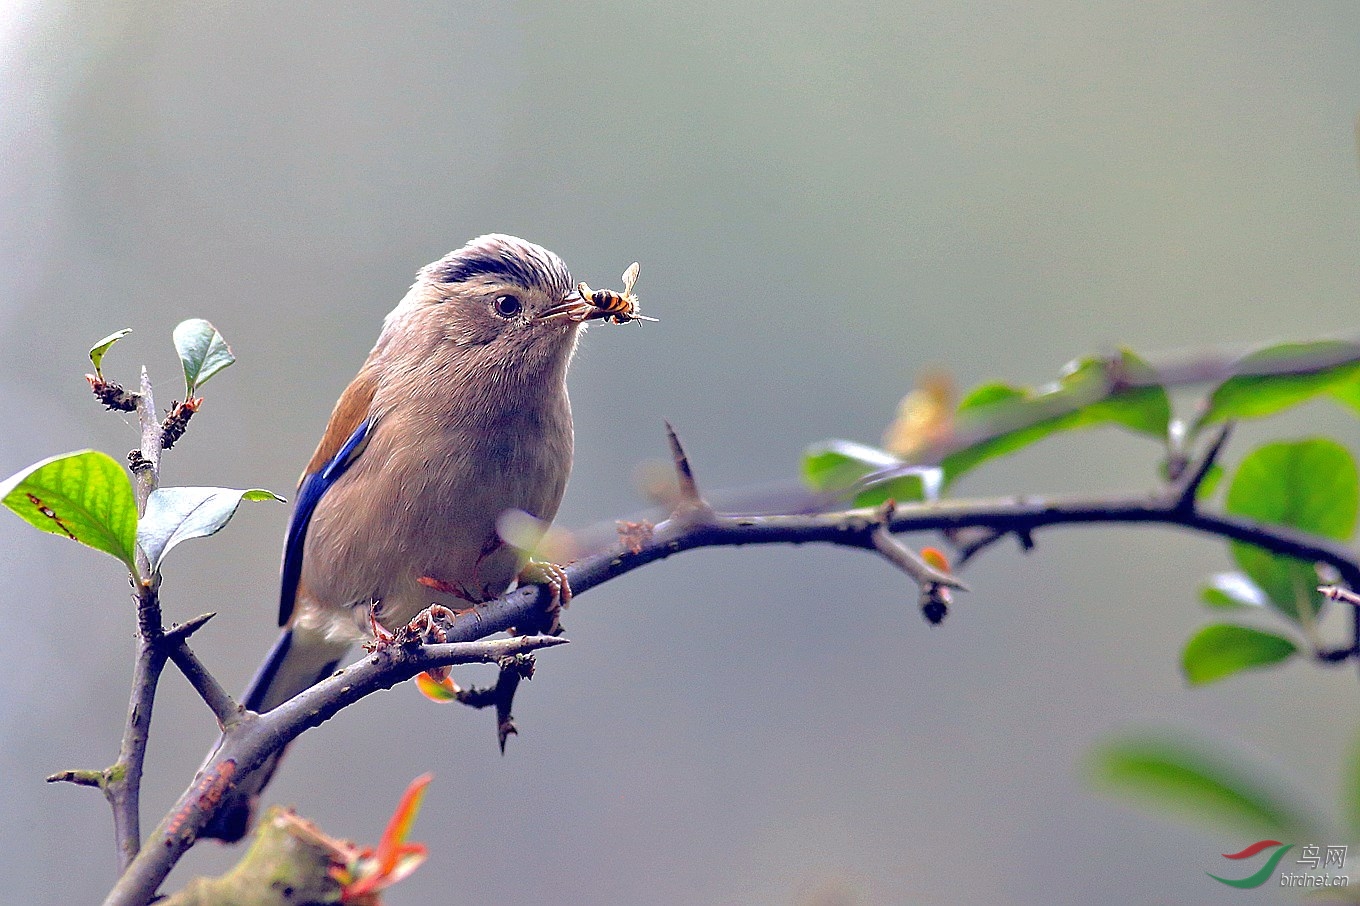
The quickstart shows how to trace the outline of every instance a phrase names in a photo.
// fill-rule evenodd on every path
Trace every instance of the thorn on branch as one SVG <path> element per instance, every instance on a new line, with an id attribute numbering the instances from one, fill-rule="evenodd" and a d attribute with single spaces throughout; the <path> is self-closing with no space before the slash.
<path id="1" fill-rule="evenodd" d="M 1336 585 L 1325 585 L 1317 587 L 1317 591 L 1329 600 L 1342 602 L 1351 604 L 1356 606 L 1360 606 L 1360 595 L 1354 592 Z"/>
<path id="2" fill-rule="evenodd" d="M 687 456 L 672 425 L 667 420 L 665 424 L 677 474 L 679 498 L 676 508 L 676 513 L 686 513 L 690 515 L 712 515 L 712 507 L 702 497 L 700 493 Z"/>
<path id="3" fill-rule="evenodd" d="M 983 550 L 1009 535 L 1013 534 L 1022 552 L 1029 553 L 1037 547 L 1031 528 L 1027 525 L 1008 530 L 1003 530 L 985 526 L 971 526 L 960 529 L 946 529 L 944 534 L 956 548 L 958 565 L 962 566 Z"/>
<path id="4" fill-rule="evenodd" d="M 179 639 L 186 640 L 199 629 L 216 616 L 216 612 L 208 612 L 191 619 L 182 624 L 175 624 L 165 631 L 163 638 L 166 642 L 173 643 Z"/>
<path id="5" fill-rule="evenodd" d="M 1177 512 L 1186 513 L 1194 511 L 1198 491 L 1212 469 L 1232 431 L 1233 422 L 1225 422 L 1218 431 L 1200 458 L 1172 488 L 1176 498 L 1172 509 Z"/>
<path id="6" fill-rule="evenodd" d="M 101 376 L 86 374 L 85 376 L 95 396 L 104 407 L 112 411 L 134 411 L 137 407 L 139 400 L 139 394 L 127 390 L 120 384 L 114 381 L 104 380 Z"/>
<path id="7" fill-rule="evenodd" d="M 69 783 L 80 786 L 103 788 L 107 781 L 107 772 L 95 770 L 68 770 L 55 773 L 45 778 L 46 783 Z"/>
<path id="8" fill-rule="evenodd" d="M 161 445 L 163 450 L 169 450 L 183 435 L 187 429 L 189 420 L 198 409 L 203 401 L 201 397 L 190 397 L 183 402 L 174 402 L 170 412 L 161 423 L 162 440 Z"/>
<path id="9" fill-rule="evenodd" d="M 987 526 L 968 526 L 960 528 L 945 528 L 942 533 L 955 549 L 957 556 L 957 562 L 961 566 L 970 561 L 973 557 L 1005 536 L 1006 532 Z"/>

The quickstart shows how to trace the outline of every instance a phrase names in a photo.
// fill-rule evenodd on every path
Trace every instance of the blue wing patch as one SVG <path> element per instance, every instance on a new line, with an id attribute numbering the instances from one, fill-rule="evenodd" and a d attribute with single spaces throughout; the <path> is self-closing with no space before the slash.
<path id="1" fill-rule="evenodd" d="M 294 509 L 287 530 L 282 571 L 279 616 L 279 625 L 286 625 L 295 607 L 297 590 L 301 572 L 305 536 L 317 504 L 362 452 L 375 419 L 371 416 L 359 424 L 336 455 L 322 469 L 307 476 L 300 485 Z"/>

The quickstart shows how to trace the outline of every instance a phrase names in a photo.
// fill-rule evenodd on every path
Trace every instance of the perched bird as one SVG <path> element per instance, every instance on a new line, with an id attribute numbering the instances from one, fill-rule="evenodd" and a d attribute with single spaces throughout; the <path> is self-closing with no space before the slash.
<path id="1" fill-rule="evenodd" d="M 521 510 L 546 523 L 553 519 L 563 495 L 572 462 L 573 430 L 565 377 L 583 323 L 594 311 L 576 290 L 566 266 L 555 253 L 510 235 L 484 235 L 422 269 L 408 293 L 385 319 L 375 347 L 336 404 L 324 434 L 301 479 L 284 547 L 279 615 L 284 630 L 242 700 L 247 709 L 267 712 L 331 673 L 353 643 L 369 638 L 372 625 L 394 632 L 435 603 L 458 611 L 499 596 L 517 579 L 550 580 L 554 571 L 540 568 L 524 577 L 528 555 L 502 541 L 496 524 L 506 510 Z M 234 841 L 248 829 L 251 802 L 273 773 L 271 764 L 252 777 L 203 835 Z"/>

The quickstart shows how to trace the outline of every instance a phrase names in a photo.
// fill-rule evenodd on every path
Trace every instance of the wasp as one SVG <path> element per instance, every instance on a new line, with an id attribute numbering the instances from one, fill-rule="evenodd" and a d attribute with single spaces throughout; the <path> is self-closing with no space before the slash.
<path id="1" fill-rule="evenodd" d="M 596 308 L 588 318 L 600 317 L 620 325 L 629 321 L 656 321 L 657 319 L 641 315 L 638 310 L 638 300 L 632 291 L 639 274 L 640 264 L 635 262 L 621 275 L 624 285 L 623 292 L 619 293 L 609 290 L 593 290 L 584 282 L 578 283 L 577 288 L 582 300 Z"/>

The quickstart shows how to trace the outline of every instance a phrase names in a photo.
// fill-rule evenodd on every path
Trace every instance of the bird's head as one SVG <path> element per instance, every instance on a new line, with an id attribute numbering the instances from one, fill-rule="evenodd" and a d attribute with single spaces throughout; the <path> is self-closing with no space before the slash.
<path id="1" fill-rule="evenodd" d="M 481 236 L 422 269 L 410 293 L 388 318 L 387 329 L 417 334 L 437 346 L 452 345 L 480 369 L 513 368 L 518 371 L 537 372 L 541 367 L 566 366 L 590 305 L 581 300 L 564 262 L 553 251 L 504 233 Z"/>

